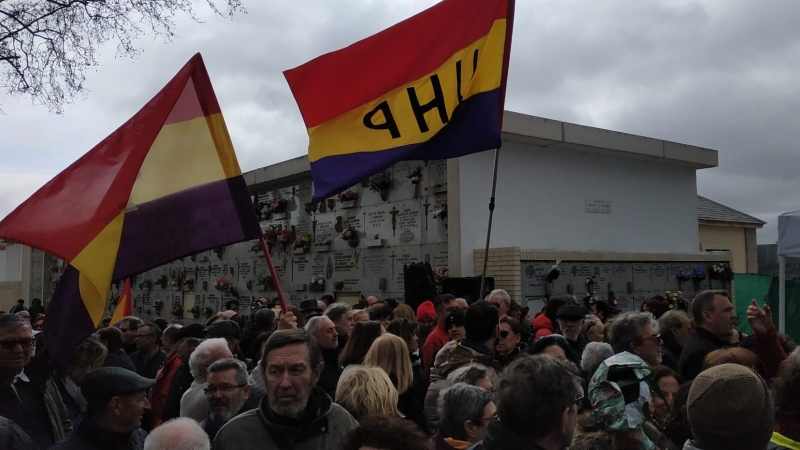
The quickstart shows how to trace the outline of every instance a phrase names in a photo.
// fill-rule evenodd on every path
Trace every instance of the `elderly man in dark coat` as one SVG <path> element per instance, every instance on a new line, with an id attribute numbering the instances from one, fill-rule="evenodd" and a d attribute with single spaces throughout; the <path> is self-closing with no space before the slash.
<path id="1" fill-rule="evenodd" d="M 87 411 L 85 419 L 81 421 L 74 434 L 66 438 L 54 446 L 51 450 L 142 450 L 147 433 L 140 428 L 142 424 L 142 416 L 149 407 L 147 392 L 154 384 L 155 380 L 144 378 L 129 370 L 116 367 L 103 367 L 86 375 L 81 384 L 81 391 L 87 402 Z"/>

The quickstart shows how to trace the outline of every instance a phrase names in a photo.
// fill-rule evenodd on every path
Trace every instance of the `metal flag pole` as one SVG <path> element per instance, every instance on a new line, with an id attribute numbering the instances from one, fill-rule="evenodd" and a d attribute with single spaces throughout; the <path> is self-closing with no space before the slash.
<path id="1" fill-rule="evenodd" d="M 494 163 L 491 194 L 489 205 L 489 216 L 485 248 L 479 295 L 480 296 L 479 300 L 483 299 L 483 295 L 485 287 L 486 275 L 488 263 L 489 251 L 493 217 L 493 213 L 495 206 L 495 198 L 497 177 L 499 158 L 499 148 L 495 148 Z"/>
<path id="2" fill-rule="evenodd" d="M 286 303 L 284 297 L 276 271 L 272 261 L 268 246 L 263 236 L 260 239 L 261 247 L 268 265 L 269 270 L 273 280 L 273 286 L 275 287 L 283 313 L 288 312 L 288 308 Z"/>

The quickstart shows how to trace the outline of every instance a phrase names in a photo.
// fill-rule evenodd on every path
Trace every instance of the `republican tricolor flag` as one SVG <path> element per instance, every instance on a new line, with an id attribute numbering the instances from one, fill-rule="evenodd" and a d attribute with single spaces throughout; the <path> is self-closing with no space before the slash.
<path id="1" fill-rule="evenodd" d="M 314 201 L 323 200 L 402 160 L 428 160 L 452 158 L 499 147 L 501 143 L 501 128 L 513 22 L 514 0 L 444 0 L 434 6 L 377 34 L 337 51 L 319 57 L 299 67 L 285 72 L 285 76 L 296 99 L 309 135 L 309 157 L 314 187 Z"/>
<path id="2" fill-rule="evenodd" d="M 260 228 L 218 103 L 201 57 L 197 53 L 161 91 L 127 122 L 43 187 L 0 222 L 0 238 L 34 247 L 61 258 L 69 263 L 58 284 L 48 309 L 45 337 L 54 362 L 63 366 L 68 362 L 74 348 L 93 331 L 102 319 L 112 280 L 121 280 L 174 260 L 202 251 L 260 237 Z"/>
<path id="3" fill-rule="evenodd" d="M 119 328 L 124 317 L 131 316 L 133 315 L 131 285 L 130 278 L 126 278 L 125 283 L 110 323 L 113 326 Z"/>

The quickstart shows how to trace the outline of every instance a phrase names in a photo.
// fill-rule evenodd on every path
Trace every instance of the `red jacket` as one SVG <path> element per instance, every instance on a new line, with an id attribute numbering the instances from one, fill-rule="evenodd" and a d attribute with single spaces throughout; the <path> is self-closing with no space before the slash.
<path id="1" fill-rule="evenodd" d="M 533 326 L 535 333 L 534 341 L 538 340 L 539 338 L 553 334 L 555 330 L 555 325 L 545 314 L 541 314 L 533 320 Z"/>
<path id="2" fill-rule="evenodd" d="M 422 356 L 424 367 L 425 376 L 430 376 L 430 370 L 434 362 L 434 353 L 446 344 L 449 340 L 449 336 L 445 328 L 444 321 L 439 321 L 435 329 L 428 336 L 423 346 L 422 352 Z"/>
<path id="3" fill-rule="evenodd" d="M 157 373 L 156 378 L 156 382 L 150 393 L 149 399 L 153 416 L 153 420 L 152 427 L 153 429 L 162 423 L 163 410 L 166 404 L 171 381 L 172 378 L 177 369 L 181 366 L 182 362 L 178 357 L 177 352 L 173 351 L 167 358 Z"/>

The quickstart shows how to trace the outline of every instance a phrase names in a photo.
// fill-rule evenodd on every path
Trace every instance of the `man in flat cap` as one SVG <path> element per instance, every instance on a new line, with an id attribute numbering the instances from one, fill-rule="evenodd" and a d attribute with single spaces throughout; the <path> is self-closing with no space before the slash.
<path id="1" fill-rule="evenodd" d="M 73 434 L 55 445 L 51 450 L 142 450 L 147 433 L 141 428 L 143 413 L 150 407 L 146 392 L 155 384 L 154 380 L 145 378 L 129 370 L 117 367 L 103 367 L 87 374 L 81 383 L 81 392 L 87 401 L 86 415 Z"/>

